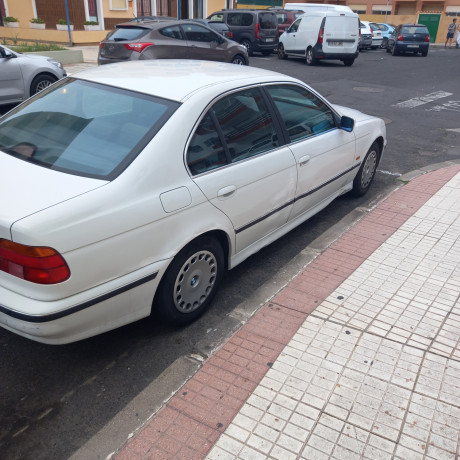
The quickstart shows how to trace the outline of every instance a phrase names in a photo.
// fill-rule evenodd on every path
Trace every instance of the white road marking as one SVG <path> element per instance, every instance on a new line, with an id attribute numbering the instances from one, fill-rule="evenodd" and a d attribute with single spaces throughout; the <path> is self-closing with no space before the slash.
<path id="1" fill-rule="evenodd" d="M 396 173 L 384 170 L 377 169 L 379 170 L 376 170 L 380 173 L 384 174 L 389 175 L 400 177 L 402 174 L 400 173 Z"/>
<path id="2" fill-rule="evenodd" d="M 452 93 L 442 91 L 438 91 L 421 97 L 415 98 L 402 102 L 392 105 L 400 108 L 413 108 L 427 103 L 432 102 L 438 99 L 452 95 Z"/>
<path id="3" fill-rule="evenodd" d="M 439 106 L 435 106 L 426 110 L 435 111 L 448 110 L 453 111 L 460 112 L 460 101 L 449 101 Z"/>

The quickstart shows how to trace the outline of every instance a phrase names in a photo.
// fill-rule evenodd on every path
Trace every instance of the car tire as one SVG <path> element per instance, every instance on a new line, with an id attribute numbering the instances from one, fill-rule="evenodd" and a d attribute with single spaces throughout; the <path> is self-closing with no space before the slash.
<path id="1" fill-rule="evenodd" d="M 246 47 L 247 51 L 249 56 L 253 56 L 253 51 L 252 44 L 249 39 L 245 39 L 241 41 L 241 44 Z"/>
<path id="2" fill-rule="evenodd" d="M 284 46 L 281 44 L 279 44 L 278 47 L 277 54 L 279 59 L 287 59 L 288 56 L 287 55 L 284 50 Z"/>
<path id="3" fill-rule="evenodd" d="M 238 54 L 234 56 L 231 62 L 232 64 L 241 65 L 247 65 L 246 59 L 240 54 Z"/>
<path id="4" fill-rule="evenodd" d="M 421 55 L 424 57 L 426 57 L 428 54 L 428 50 L 424 51 L 421 51 Z"/>
<path id="5" fill-rule="evenodd" d="M 343 59 L 343 62 L 345 66 L 352 66 L 355 60 L 355 58 L 345 58 L 347 59 Z"/>
<path id="6" fill-rule="evenodd" d="M 398 56 L 400 54 L 398 50 L 397 49 L 396 44 L 394 44 L 391 50 L 392 57 L 393 56 Z"/>
<path id="7" fill-rule="evenodd" d="M 211 303 L 220 285 L 224 271 L 225 258 L 222 247 L 216 239 L 208 236 L 202 236 L 193 241 L 185 247 L 177 254 L 164 274 L 154 299 L 154 311 L 164 323 L 174 326 L 183 326 L 195 320 L 204 313 Z"/>
<path id="8" fill-rule="evenodd" d="M 306 50 L 306 64 L 310 66 L 317 64 L 318 60 L 314 57 L 313 49 L 311 47 Z"/>
<path id="9" fill-rule="evenodd" d="M 388 38 L 384 37 L 381 46 L 382 50 L 383 49 L 387 48 L 388 42 Z"/>
<path id="10" fill-rule="evenodd" d="M 57 80 L 55 77 L 47 74 L 43 75 L 39 75 L 34 78 L 31 84 L 30 90 L 30 94 L 33 95 L 41 91 L 56 82 Z"/>
<path id="11" fill-rule="evenodd" d="M 367 192 L 371 185 L 375 176 L 380 157 L 380 149 L 378 143 L 374 142 L 371 146 L 366 155 L 353 182 L 353 187 L 350 193 L 353 197 L 358 197 L 362 196 Z"/>

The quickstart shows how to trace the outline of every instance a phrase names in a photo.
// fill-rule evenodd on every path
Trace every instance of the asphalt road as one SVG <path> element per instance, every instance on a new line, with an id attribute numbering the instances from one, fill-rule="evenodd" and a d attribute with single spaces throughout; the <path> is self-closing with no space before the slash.
<path id="1" fill-rule="evenodd" d="M 388 145 L 372 188 L 366 196 L 359 199 L 340 197 L 325 210 L 228 273 L 211 310 L 198 321 L 186 328 L 175 330 L 144 320 L 109 333 L 74 344 L 54 347 L 35 343 L 0 329 L 0 459 L 65 459 L 78 451 L 77 458 L 103 458 L 124 441 L 123 428 L 129 434 L 169 394 L 179 387 L 188 372 L 195 367 L 193 356 L 206 356 L 262 303 L 299 270 L 307 260 L 379 200 L 400 184 L 396 179 L 402 174 L 433 164 L 460 159 L 460 88 L 458 84 L 460 64 L 460 50 L 431 49 L 427 58 L 410 56 L 394 57 L 382 50 L 362 52 L 353 67 L 344 67 L 342 63 L 333 61 L 308 68 L 302 60 L 279 61 L 276 56 L 251 58 L 251 65 L 282 72 L 300 78 L 329 99 L 333 103 L 352 107 L 383 118 L 387 122 Z M 109 423 L 113 417 L 119 420 L 127 405 L 132 413 L 116 434 Z M 85 447 L 92 438 L 104 445 L 99 456 L 85 454 Z M 150 390 L 149 403 L 137 403 L 140 393 Z"/>

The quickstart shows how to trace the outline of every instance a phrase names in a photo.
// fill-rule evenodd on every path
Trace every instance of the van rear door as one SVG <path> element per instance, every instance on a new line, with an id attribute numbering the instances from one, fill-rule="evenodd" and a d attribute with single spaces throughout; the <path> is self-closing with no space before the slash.
<path id="1" fill-rule="evenodd" d="M 353 13 L 328 12 L 325 23 L 323 39 L 323 53 L 339 54 L 352 54 L 356 53 L 359 35 L 359 19 L 357 14 Z"/>

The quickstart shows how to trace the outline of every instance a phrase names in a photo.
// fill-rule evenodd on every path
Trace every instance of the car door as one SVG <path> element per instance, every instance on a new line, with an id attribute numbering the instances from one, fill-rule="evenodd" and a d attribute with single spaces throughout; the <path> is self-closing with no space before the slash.
<path id="1" fill-rule="evenodd" d="M 2 47 L 0 47 L 0 101 L 4 102 L 7 101 L 16 101 L 25 97 L 25 90 L 23 77 L 19 58 L 14 54 Z"/>
<path id="2" fill-rule="evenodd" d="M 235 230 L 235 238 L 236 252 L 241 251 L 284 225 L 289 217 L 296 189 L 297 173 L 294 158 L 289 148 L 281 145 L 279 128 L 274 122 L 271 111 L 261 90 L 257 88 L 247 88 L 227 95 L 215 102 L 201 120 L 187 148 L 186 162 L 193 179 L 211 203 L 225 214 L 232 223 Z"/>
<path id="3" fill-rule="evenodd" d="M 351 181 L 356 171 L 355 166 L 355 133 L 339 129 L 337 125 L 337 116 L 326 102 L 306 88 L 295 84 L 277 84 L 266 86 L 266 90 L 271 97 L 277 109 L 284 124 L 290 148 L 296 160 L 298 174 L 297 189 L 295 195 L 295 201 L 290 219 L 294 219 L 323 202 L 329 199 Z"/>
<path id="4" fill-rule="evenodd" d="M 169 59 L 186 59 L 190 58 L 190 54 L 188 44 L 183 31 L 179 25 L 172 25 L 158 30 L 158 32 L 154 32 L 151 34 L 159 34 L 162 39 L 158 40 L 158 36 L 153 36 L 154 46 L 147 49 L 146 52 L 154 53 L 154 58 Z M 148 58 L 147 54 L 145 58 Z"/>
<path id="5" fill-rule="evenodd" d="M 183 24 L 181 27 L 187 40 L 189 59 L 197 59 L 217 61 L 224 61 L 226 57 L 225 54 L 227 42 L 215 32 L 197 24 Z"/>
<path id="6" fill-rule="evenodd" d="M 299 26 L 303 18 L 299 18 L 293 22 L 284 35 L 282 41 L 284 48 L 285 52 L 291 54 L 302 54 L 305 50 L 299 45 L 300 41 L 297 37 Z"/>

